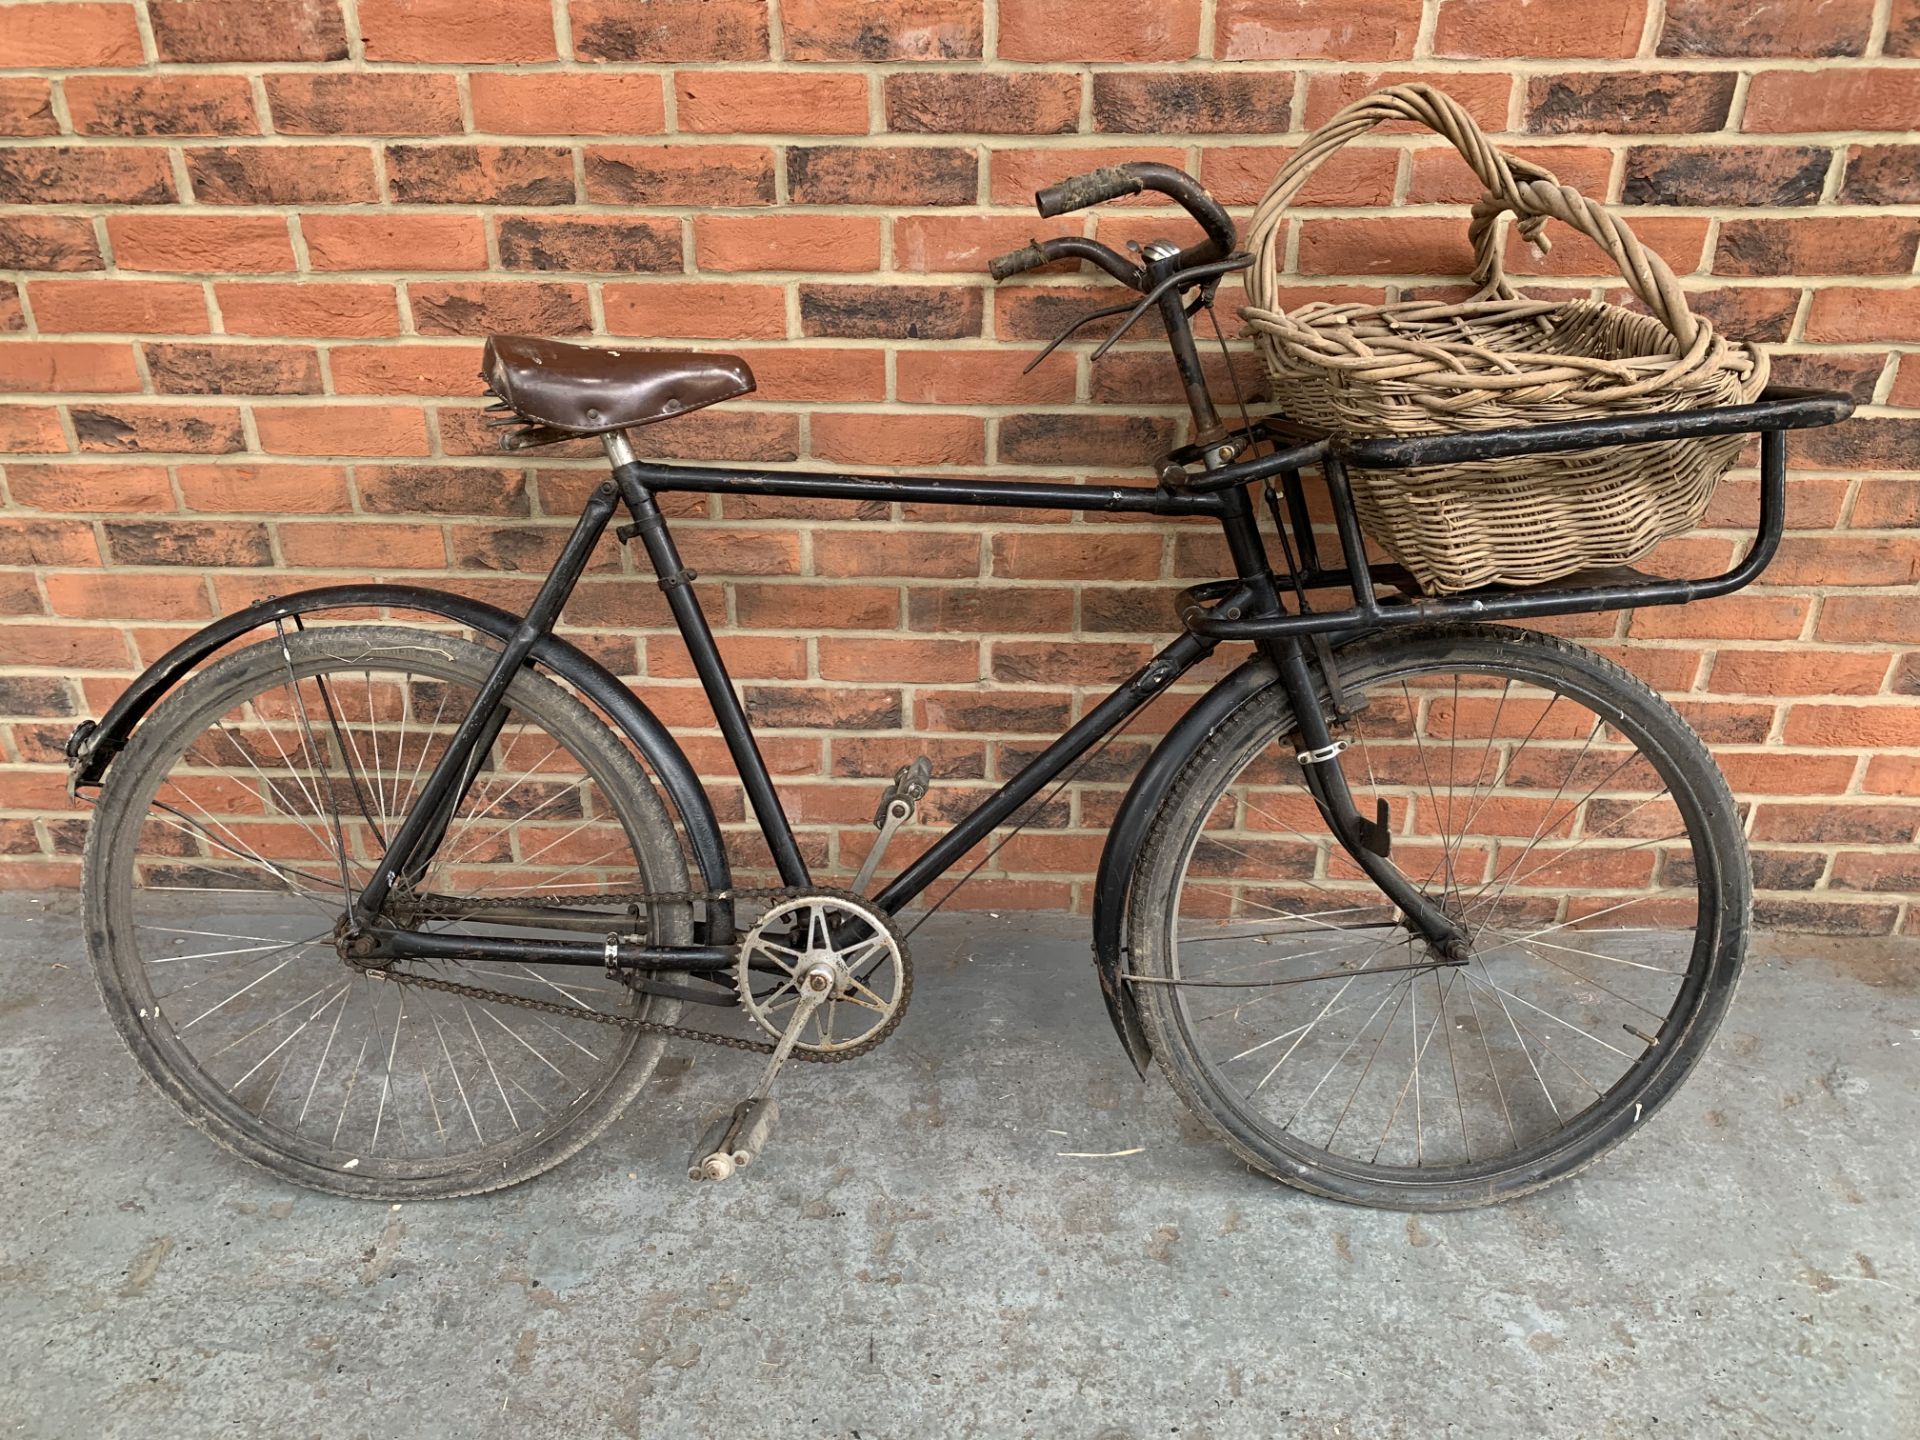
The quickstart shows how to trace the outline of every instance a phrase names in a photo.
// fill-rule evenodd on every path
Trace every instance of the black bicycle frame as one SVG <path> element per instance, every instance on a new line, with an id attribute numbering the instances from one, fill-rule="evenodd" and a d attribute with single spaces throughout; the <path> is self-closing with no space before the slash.
<path id="1" fill-rule="evenodd" d="M 538 638 L 552 629 L 620 500 L 633 518 L 621 538 L 640 540 L 664 594 L 784 885 L 806 886 L 811 880 L 745 712 L 655 496 L 676 491 L 1053 508 L 1153 515 L 1212 515 L 1251 532 L 1255 522 L 1243 493 L 1184 494 L 1161 486 L 1096 486 L 1014 481 L 959 482 L 929 478 L 888 479 L 831 473 L 767 473 L 645 465 L 628 459 L 593 493 L 555 565 L 430 775 L 422 782 L 412 809 L 355 901 L 356 923 L 372 944 L 365 953 L 398 957 L 448 957 L 472 953 L 473 937 L 387 929 L 379 914 L 396 879 L 420 868 L 477 766 L 476 750 L 496 719 L 507 688 Z M 1149 701 L 1213 651 L 1218 641 L 1189 632 L 1177 637 L 1015 776 L 962 819 L 874 898 L 877 908 L 897 913 L 964 854 Z M 716 969 L 731 951 L 701 946 L 651 947 L 632 941 L 572 942 L 489 937 L 488 951 L 535 963 L 609 965 L 625 969 L 701 971 Z M 1261 591 L 1249 583 L 1242 603 L 1254 605 Z"/>
<path id="2" fill-rule="evenodd" d="M 1273 665 L 1296 717 L 1303 773 L 1334 837 L 1443 956 L 1461 938 L 1454 924 L 1370 843 L 1370 822 L 1357 813 L 1337 763 L 1326 675 L 1314 642 L 1417 621 L 1488 621 L 1683 602 L 1736 590 L 1756 578 L 1779 544 L 1785 514 L 1785 429 L 1833 423 L 1852 408 L 1843 396 L 1777 389 L 1753 405 L 1488 433 L 1343 445 L 1271 421 L 1231 437 L 1242 452 L 1264 441 L 1271 453 L 1195 471 L 1185 465 L 1208 460 L 1190 450 L 1168 457 L 1157 485 L 1088 486 L 1038 481 L 879 477 L 830 472 L 767 472 L 641 463 L 620 440 L 609 444 L 614 473 L 589 498 L 575 529 L 353 908 L 369 953 L 397 958 L 498 954 L 533 963 L 604 965 L 639 971 L 713 972 L 731 963 L 731 949 L 713 945 L 653 946 L 634 938 L 587 942 L 451 935 L 388 929 L 379 918 L 395 878 L 419 872 L 473 775 L 513 677 L 555 623 L 619 505 L 632 516 L 620 538 L 641 541 L 729 749 L 783 885 L 807 886 L 811 878 L 742 705 L 655 496 L 679 492 L 1057 509 L 1156 516 L 1211 516 L 1222 523 L 1236 576 L 1189 589 L 1177 602 L 1185 629 L 1015 776 L 972 809 L 873 897 L 877 908 L 896 914 L 972 848 L 1225 640 L 1252 641 Z M 1391 565 L 1321 566 L 1301 492 L 1301 470 L 1317 465 L 1326 479 L 1344 556 L 1365 555 L 1346 477 L 1349 462 L 1384 469 L 1483 455 L 1529 453 L 1743 432 L 1760 432 L 1761 520 L 1749 553 L 1726 574 L 1701 581 L 1638 576 L 1610 584 L 1479 591 L 1438 599 L 1381 596 L 1377 583 L 1397 578 Z M 1285 608 L 1249 495 L 1253 484 L 1280 479 L 1300 589 L 1346 586 L 1355 603 L 1327 613 Z"/>

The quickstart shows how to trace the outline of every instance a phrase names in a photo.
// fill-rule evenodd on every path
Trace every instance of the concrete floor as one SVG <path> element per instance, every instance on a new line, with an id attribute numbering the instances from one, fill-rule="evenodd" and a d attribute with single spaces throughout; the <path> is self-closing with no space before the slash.
<path id="1" fill-rule="evenodd" d="M 866 1061 L 792 1077 L 783 1129 L 760 1167 L 721 1188 L 679 1179 L 700 1116 L 736 1097 L 756 1062 L 716 1052 L 669 1058 L 652 1091 L 599 1143 L 537 1182 L 490 1198 L 403 1207 L 331 1199 L 284 1186 L 203 1140 L 139 1077 L 99 1012 L 69 900 L 17 898 L 0 907 L 0 1433 L 40 1436 L 370 1435 L 1258 1436 L 1910 1436 L 1920 1432 L 1920 1219 L 1914 1178 L 1920 1155 L 1920 955 L 1859 944 L 1780 942 L 1754 963 L 1711 1059 L 1655 1123 L 1579 1180 L 1499 1209 L 1417 1219 L 1316 1201 L 1250 1174 L 1194 1130 L 1163 1082 L 1138 1083 L 1105 1023 L 1088 969 L 1082 921 L 943 916 L 918 936 L 915 1005 L 900 1034 Z M 1059 1157 L 1140 1148 L 1122 1159 Z"/>

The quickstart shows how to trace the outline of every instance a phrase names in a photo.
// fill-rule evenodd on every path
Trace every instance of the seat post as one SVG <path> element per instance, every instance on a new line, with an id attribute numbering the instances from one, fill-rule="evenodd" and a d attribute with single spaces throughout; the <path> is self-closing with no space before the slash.
<path id="1" fill-rule="evenodd" d="M 618 472 L 623 467 L 637 464 L 637 458 L 624 430 L 614 430 L 601 435 L 605 450 L 618 479 Z"/>

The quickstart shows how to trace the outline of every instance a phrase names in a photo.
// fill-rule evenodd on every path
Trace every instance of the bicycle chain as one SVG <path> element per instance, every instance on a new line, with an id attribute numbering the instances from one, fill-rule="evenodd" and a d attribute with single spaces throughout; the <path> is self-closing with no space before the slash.
<path id="1" fill-rule="evenodd" d="M 524 996 L 441 978 L 399 971 L 348 957 L 347 965 L 366 974 L 398 984 L 545 1013 L 583 1018 L 621 1028 L 758 1054 L 773 1054 L 777 1047 L 776 1041 L 756 1040 L 636 1017 L 603 1013 L 578 1006 Z M 475 897 L 458 901 L 463 917 L 488 909 L 543 908 L 613 905 L 631 908 L 663 904 L 700 904 L 724 901 L 766 902 L 769 906 L 783 900 L 813 896 L 843 899 L 872 911 L 871 903 L 851 893 L 828 888 L 811 889 L 778 888 L 733 889 L 717 892 L 616 892 L 564 897 Z M 911 994 L 911 962 L 904 966 L 901 993 L 886 1023 L 867 1039 L 842 1051 L 814 1052 L 796 1046 L 790 1057 L 812 1063 L 839 1063 L 866 1054 L 889 1037 L 902 1018 Z"/>

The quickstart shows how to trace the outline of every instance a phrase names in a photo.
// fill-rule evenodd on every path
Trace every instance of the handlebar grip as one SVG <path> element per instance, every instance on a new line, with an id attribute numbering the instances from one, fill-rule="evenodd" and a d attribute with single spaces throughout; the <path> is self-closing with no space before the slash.
<path id="1" fill-rule="evenodd" d="M 1043 217 L 1049 218 L 1140 192 L 1144 186 L 1141 178 L 1130 165 L 1119 165 L 1076 176 L 1035 192 L 1037 212 Z"/>
<path id="2" fill-rule="evenodd" d="M 1002 281 L 1013 276 L 1049 263 L 1049 258 L 1038 243 L 1031 243 L 1027 246 L 1000 256 L 989 262 L 988 272 L 995 281 Z"/>

